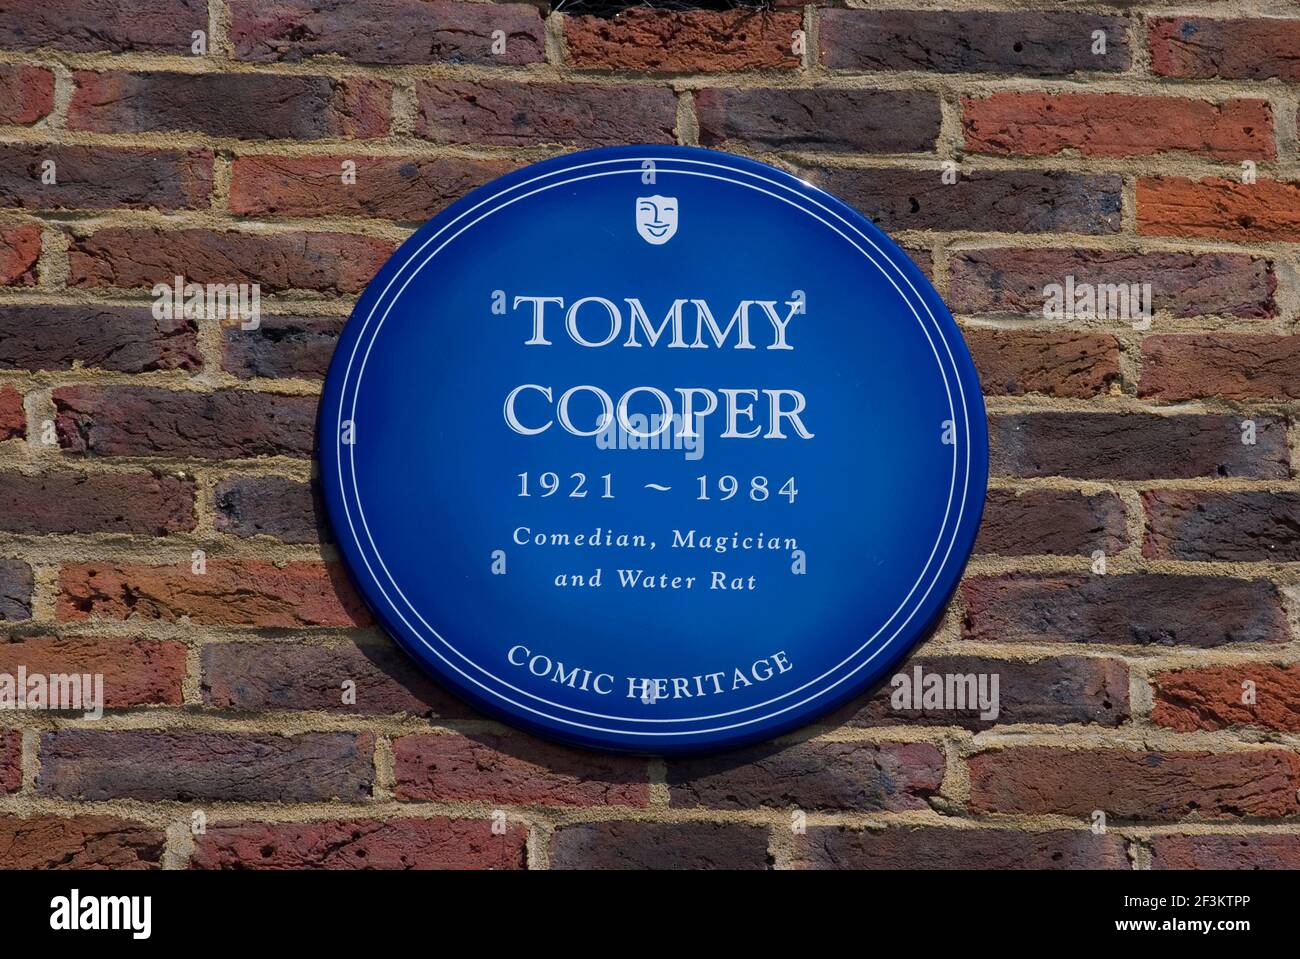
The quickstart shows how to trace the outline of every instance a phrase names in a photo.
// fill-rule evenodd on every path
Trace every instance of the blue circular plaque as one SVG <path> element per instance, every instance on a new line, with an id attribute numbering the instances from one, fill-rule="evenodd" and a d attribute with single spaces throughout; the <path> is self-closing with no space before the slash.
<path id="1" fill-rule="evenodd" d="M 542 735 L 594 748 L 660 753 L 715 749 L 769 737 L 809 722 L 881 680 L 937 620 L 957 583 L 976 536 L 987 480 L 987 435 L 979 382 L 959 331 L 933 287 L 891 240 L 850 207 L 789 173 L 737 156 L 684 146 L 597 149 L 539 163 L 497 179 L 450 206 L 404 244 L 367 287 L 342 335 L 323 392 L 319 446 L 321 481 L 337 547 L 377 619 L 436 680 L 485 711 Z"/>

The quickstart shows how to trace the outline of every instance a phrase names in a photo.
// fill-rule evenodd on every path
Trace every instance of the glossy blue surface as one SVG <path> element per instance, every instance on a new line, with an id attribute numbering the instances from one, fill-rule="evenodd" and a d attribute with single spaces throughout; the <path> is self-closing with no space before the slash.
<path id="1" fill-rule="evenodd" d="M 320 469 L 327 510 L 341 554 L 378 620 L 440 683 L 495 716 L 546 736 L 595 748 L 655 752 L 703 751 L 763 739 L 806 723 L 880 681 L 936 620 L 956 585 L 977 531 L 987 478 L 987 436 L 978 380 L 956 325 L 926 278 L 883 233 L 840 201 L 789 174 L 745 158 L 694 148 L 657 146 L 598 149 L 536 164 L 496 180 L 451 206 L 406 242 L 372 281 L 345 328 L 326 382 L 320 420 Z M 626 427 L 594 437 L 566 432 L 555 405 L 575 386 L 598 387 L 616 402 L 634 387 L 657 387 L 679 410 L 685 388 L 699 410 L 718 405 L 698 422 L 698 447 L 678 420 L 648 448 L 629 448 Z M 568 407 L 574 431 L 595 429 L 605 413 L 598 393 L 580 389 Z M 643 389 L 629 399 L 625 426 L 652 433 L 661 400 Z M 754 438 L 728 437 L 726 389 L 736 391 L 735 434 L 760 430 Z M 506 421 L 507 398 L 520 386 L 514 411 L 519 432 Z M 636 307 L 663 336 L 652 346 Z M 703 300 L 717 330 L 701 318 Z"/>

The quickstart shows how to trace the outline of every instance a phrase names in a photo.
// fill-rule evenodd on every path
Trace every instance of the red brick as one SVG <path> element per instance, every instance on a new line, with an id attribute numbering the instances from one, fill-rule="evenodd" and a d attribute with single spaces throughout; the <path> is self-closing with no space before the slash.
<path id="1" fill-rule="evenodd" d="M 963 638 L 986 642 L 1034 644 L 1068 642 L 1147 646 L 1212 647 L 1230 643 L 1289 643 L 1290 632 L 1278 588 L 1265 579 L 1247 580 L 1208 576 L 1058 574 L 1054 575 L 1011 574 L 967 579 L 961 586 L 967 609 L 963 623 Z"/>
<path id="2" fill-rule="evenodd" d="M 767 829 L 748 825 L 699 822 L 658 822 L 616 821 L 611 822 L 576 823 L 559 827 L 552 836 L 550 844 L 550 864 L 552 869 L 617 870 L 712 870 L 758 870 L 771 868 Z"/>
<path id="3" fill-rule="evenodd" d="M 1184 669 L 1159 673 L 1152 677 L 1154 693 L 1153 723 L 1180 731 L 1218 730 L 1244 726 L 1250 726 L 1287 732 L 1300 732 L 1300 666 L 1294 664 L 1285 666 L 1263 663 L 1252 663 L 1240 665 Z M 1246 681 L 1254 683 L 1255 704 L 1243 703 Z"/>
<path id="4" fill-rule="evenodd" d="M 23 396 L 11 386 L 0 386 L 0 441 L 22 438 L 25 434 L 26 424 L 26 415 L 23 404 Z"/>
<path id="5" fill-rule="evenodd" d="M 1152 309 L 1167 311 L 1178 317 L 1220 314 L 1251 319 L 1273 318 L 1278 312 L 1275 296 L 1277 281 L 1272 262 L 1262 257 L 1231 253 L 1188 253 L 1093 250 L 1075 247 L 1051 249 L 996 248 L 956 251 L 949 260 L 950 281 L 947 302 L 957 314 L 1000 313 L 1043 316 L 1046 285 L 1064 284 L 1067 276 L 1074 276 L 1076 283 L 1103 284 L 1151 284 Z"/>
<path id="6" fill-rule="evenodd" d="M 888 153 L 928 152 L 935 149 L 941 120 L 938 96 L 931 92 L 840 89 L 820 87 L 811 89 L 705 89 L 694 94 L 701 146 L 711 147 L 733 143 L 768 150 L 805 150 Z"/>
<path id="7" fill-rule="evenodd" d="M 309 733 L 289 736 L 173 729 L 104 731 L 83 729 L 65 729 L 41 734 L 41 768 L 36 787 L 42 796 L 86 800 L 133 799 L 151 802 L 235 801 L 270 802 L 343 800 L 362 801 L 372 795 L 374 738 L 370 733 Z"/>
<path id="8" fill-rule="evenodd" d="M 841 826 L 812 826 L 803 837 L 796 837 L 795 867 L 802 869 L 928 869 L 941 870 L 1074 869 L 1131 869 L 1123 839 L 1113 834 L 1097 835 L 1083 828 L 1037 832 L 991 829 L 914 828 L 858 829 Z"/>
<path id="9" fill-rule="evenodd" d="M 649 799 L 648 764 L 646 759 L 576 750 L 528 737 L 480 734 L 472 735 L 411 735 L 393 740 L 395 795 L 400 800 L 479 801 L 503 804 L 534 804 L 552 806 L 646 806 Z"/>
<path id="10" fill-rule="evenodd" d="M 1300 868 L 1300 834 L 1249 833 L 1224 835 L 1155 836 L 1148 840 L 1151 856 L 1151 868 L 1157 870 L 1180 869 L 1280 869 L 1294 870 Z"/>
<path id="11" fill-rule="evenodd" d="M 150 150 L 101 146 L 0 144 L 0 205 L 36 210 L 133 208 L 165 210 L 208 209 L 212 180 L 213 155 L 207 150 Z M 46 160 L 54 162 L 57 182 L 49 185 L 41 180 Z"/>
<path id="12" fill-rule="evenodd" d="M 268 456 L 308 457 L 312 455 L 317 398 L 235 390 L 222 390 L 211 393 L 167 390 L 149 387 L 73 386 L 53 390 L 57 432 L 61 446 L 70 452 L 95 456 L 174 456 L 207 459 L 223 459 Z"/>
<path id="13" fill-rule="evenodd" d="M 221 481 L 214 491 L 214 526 L 217 531 L 245 538 L 260 535 L 267 535 L 284 542 L 301 543 L 328 541 L 330 537 L 316 483 L 305 483 L 278 476 L 235 476 Z"/>
<path id="14" fill-rule="evenodd" d="M 30 619 L 31 615 L 31 601 L 34 579 L 32 570 L 26 563 L 19 560 L 0 559 L 0 623 Z"/>
<path id="15" fill-rule="evenodd" d="M 1136 185 L 1138 231 L 1143 234 L 1209 238 L 1250 242 L 1300 242 L 1300 184 L 1259 179 L 1255 184 L 1243 184 L 1234 180 L 1210 177 L 1197 181 L 1184 177 L 1141 177 Z"/>
<path id="16" fill-rule="evenodd" d="M 12 64 L 2 64 L 0 68 L 0 123 L 6 124 L 27 125 L 35 123 L 49 114 L 53 108 L 54 79 L 52 71 L 41 67 Z"/>
<path id="17" fill-rule="evenodd" d="M 30 474 L 12 471 L 0 471 L 0 531 L 34 534 L 125 533 L 158 536 L 194 530 L 196 522 L 194 514 L 195 488 L 193 479 L 146 472 L 89 474 L 63 471 Z"/>
<path id="18" fill-rule="evenodd" d="M 371 869 L 416 870 L 433 869 L 523 869 L 526 864 L 527 827 L 511 824 L 503 834 L 493 834 L 491 821 L 439 817 L 427 819 L 360 820 L 300 823 L 259 822 L 210 825 L 205 834 L 197 837 L 190 866 L 197 869 L 255 869 L 260 870 L 315 869 L 338 870 Z"/>
<path id="19" fill-rule="evenodd" d="M 42 242 L 41 227 L 35 223 L 0 227 L 0 285 L 35 287 L 38 281 L 38 264 L 41 253 Z"/>
<path id="20" fill-rule="evenodd" d="M 966 327 L 963 334 L 978 370 L 985 395 L 1021 395 L 1032 393 L 1075 398 L 1086 398 L 1110 392 L 1120 384 L 1120 345 L 1117 338 L 1109 334 L 1065 331 L 1012 330 Z"/>
<path id="21" fill-rule="evenodd" d="M 230 33 L 237 59 L 261 62 L 297 62 L 316 55 L 338 55 L 357 62 L 377 64 L 416 64 L 433 63 L 517 66 L 544 60 L 544 25 L 538 8 L 529 4 L 454 2 L 450 0 L 269 0 L 232 0 L 230 7 Z M 505 48 L 499 55 L 491 52 L 494 31 L 505 32 Z"/>
<path id="22" fill-rule="evenodd" d="M 794 33 L 803 27 L 799 12 L 767 12 L 750 10 L 710 11 L 675 11 L 632 8 L 610 19 L 594 16 L 565 16 L 564 35 L 567 62 L 581 70 L 626 70 L 655 73 L 724 72 L 782 69 L 793 70 L 800 66 L 800 57 L 793 53 Z"/>
<path id="23" fill-rule="evenodd" d="M 1236 334 L 1205 333 L 1197 334 L 1151 336 L 1142 341 L 1142 371 L 1138 389 L 1139 395 L 1161 400 L 1175 401 L 1204 397 L 1220 397 L 1231 400 L 1300 398 L 1300 335 Z"/>
<path id="24" fill-rule="evenodd" d="M 1120 71 L 1129 67 L 1128 29 L 1125 18 L 1068 12 L 1018 12 L 825 9 L 819 10 L 820 62 L 831 69 L 863 71 L 901 70 L 946 73 L 1008 73 L 1031 76 L 1067 75 L 1075 72 Z M 1106 53 L 1092 54 L 1092 33 L 1098 29 L 1107 33 Z"/>
<path id="25" fill-rule="evenodd" d="M 1044 412 L 990 416 L 990 471 L 995 475 L 1031 477 L 1064 476 L 1085 479 L 1136 479 L 1222 477 L 1285 479 L 1290 475 L 1285 421 L 1270 416 L 1196 415 L 1163 416 L 1158 414 Z M 1248 418 L 1255 423 L 1255 445 L 1243 443 L 1242 421 Z"/>
<path id="26" fill-rule="evenodd" d="M 78 71 L 73 74 L 75 87 L 68 111 L 69 129 L 111 133 L 143 133 L 189 131 L 240 139 L 281 139 L 312 140 L 332 138 L 360 139 L 386 136 L 391 114 L 391 87 L 387 82 L 372 78 L 336 79 L 322 76 L 253 74 L 201 74 L 166 72 L 104 72 Z"/>
<path id="27" fill-rule="evenodd" d="M 159 828 L 105 816 L 77 816 L 65 818 L 51 815 L 28 818 L 8 815 L 0 817 L 0 861 L 6 869 L 21 870 L 66 869 L 94 869 L 135 870 L 160 868 L 166 842 L 165 832 Z"/>
<path id="28" fill-rule="evenodd" d="M 1153 71 L 1158 75 L 1184 78 L 1279 79 L 1286 81 L 1300 80 L 1300 20 L 1266 18 L 1234 20 L 1209 19 L 1195 16 L 1148 19 L 1148 31 Z"/>
<path id="29" fill-rule="evenodd" d="M 265 378 L 292 378 L 316 380 L 324 378 L 345 320 L 337 316 L 308 317 L 263 315 L 258 330 L 244 330 L 237 324 L 224 326 L 223 332 L 222 369 L 242 379 Z"/>
<path id="30" fill-rule="evenodd" d="M 103 678 L 104 707 L 117 708 L 148 704 L 177 705 L 182 704 L 182 685 L 186 672 L 186 647 L 180 642 L 129 639 L 40 636 L 11 636 L 8 642 L 0 643 L 0 673 L 15 675 L 20 666 L 33 673 L 101 674 Z"/>
<path id="31" fill-rule="evenodd" d="M 202 365 L 202 355 L 198 348 L 197 323 L 186 319 L 156 319 L 151 309 L 105 306 L 0 304 L 0 369 L 43 370 L 66 370 L 74 368 L 93 368 L 132 373 L 177 369 L 196 372 Z"/>
<path id="32" fill-rule="evenodd" d="M 560 144 L 580 146 L 621 145 L 627 143 L 674 143 L 677 111 L 677 96 L 667 87 L 628 86 L 558 83 L 518 83 L 494 80 L 473 81 L 432 79 L 416 81 L 417 112 L 415 134 L 438 142 L 508 146 Z"/>
<path id="33" fill-rule="evenodd" d="M 449 158 L 370 158 L 249 156 L 234 160 L 230 196 L 231 212 L 241 215 L 266 216 L 361 216 L 423 223 L 456 199 L 518 166 L 514 161 Z M 356 183 L 344 184 L 341 165 L 346 158 L 355 163 Z M 465 6 L 487 7 L 478 2 Z"/>
<path id="34" fill-rule="evenodd" d="M 1296 792 L 1300 782 L 1300 755 L 1277 749 L 1226 752 L 1151 752 L 1116 749 L 1070 749 L 1051 747 L 1022 747 L 978 753 L 969 760 L 971 783 L 970 807 L 975 813 L 1057 814 L 1089 818 L 1096 809 L 1115 819 L 1141 821 L 1177 821 L 1192 816 L 1210 819 L 1289 816 L 1300 812 Z"/>
<path id="35" fill-rule="evenodd" d="M 293 628 L 312 626 L 348 626 L 368 624 L 369 617 L 342 570 L 335 564 L 290 561 L 281 566 L 258 560 L 207 559 L 205 574 L 193 574 L 191 564 L 163 566 L 127 563 L 67 563 L 60 571 L 56 617 L 64 622 L 94 618 L 178 621 L 184 617 L 196 624 Z"/>
<path id="36" fill-rule="evenodd" d="M 1099 549 L 1110 554 L 1120 551 L 1127 543 L 1125 512 L 1122 502 L 1115 493 L 1086 494 L 1068 490 L 1025 490 L 995 489 L 988 492 L 975 552 L 1008 556 L 1029 555 L 1089 555 Z"/>
<path id="37" fill-rule="evenodd" d="M 18 791 L 22 783 L 22 730 L 2 730 L 0 734 L 0 792 L 9 793 Z"/>
<path id="38" fill-rule="evenodd" d="M 46 47 L 75 52 L 143 52 L 187 55 L 191 53 L 192 32 L 209 28 L 206 0 L 59 0 L 58 4 L 29 3 L 24 0 L 0 0 L 0 47 L 27 50 Z"/>
<path id="39" fill-rule="evenodd" d="M 846 743 L 810 741 L 786 745 L 767 744 L 722 754 L 668 759 L 666 775 L 672 806 L 740 809 L 797 807 L 805 810 L 892 811 L 928 809 L 928 798 L 939 790 L 944 773 L 944 754 L 932 745 L 921 743 Z"/>
<path id="40" fill-rule="evenodd" d="M 1219 103 L 1183 97 L 1159 97 L 1118 94 L 1058 94 L 1006 92 L 983 98 L 963 98 L 962 126 L 968 151 L 1004 155 L 1049 155 L 1073 150 L 1084 156 L 1122 157 L 1181 152 L 1226 160 L 1275 158 L 1273 118 L 1268 101 L 1260 99 L 1232 99 Z"/>
<path id="41" fill-rule="evenodd" d="M 68 253 L 70 286 L 135 288 L 173 282 L 178 275 L 193 283 L 260 283 L 262 295 L 296 289 L 338 294 L 355 294 L 362 290 L 395 249 L 392 242 L 369 237 L 326 232 L 242 233 L 198 229 L 164 230 L 153 228 L 107 228 L 85 236 L 72 237 Z"/>
<path id="42" fill-rule="evenodd" d="M 1236 491 L 1151 490 L 1142 494 L 1147 520 L 1142 554 L 1150 558 L 1195 561 L 1257 562 L 1300 562 L 1300 494 L 1292 492 Z"/>

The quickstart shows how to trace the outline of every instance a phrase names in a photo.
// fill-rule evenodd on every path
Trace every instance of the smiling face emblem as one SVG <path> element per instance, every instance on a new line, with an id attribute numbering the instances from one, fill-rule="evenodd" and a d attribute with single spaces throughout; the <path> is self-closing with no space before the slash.
<path id="1" fill-rule="evenodd" d="M 647 197 L 639 197 L 636 202 L 636 224 L 639 234 L 649 243 L 655 245 L 663 245 L 676 234 L 678 223 L 678 203 L 676 198 L 655 195 Z"/>

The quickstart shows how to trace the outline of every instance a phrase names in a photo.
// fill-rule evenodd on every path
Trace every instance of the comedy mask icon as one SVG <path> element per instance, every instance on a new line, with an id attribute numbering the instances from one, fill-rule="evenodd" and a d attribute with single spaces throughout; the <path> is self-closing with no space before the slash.
<path id="1" fill-rule="evenodd" d="M 649 243 L 656 245 L 664 244 L 675 235 L 678 225 L 678 202 L 676 198 L 655 195 L 647 197 L 638 197 L 636 204 L 636 224 L 638 232 Z"/>

